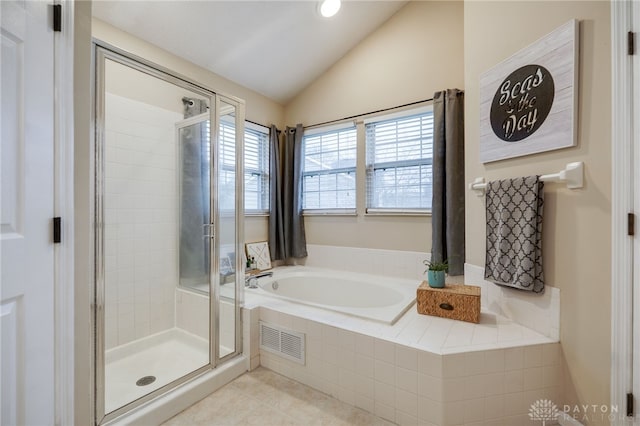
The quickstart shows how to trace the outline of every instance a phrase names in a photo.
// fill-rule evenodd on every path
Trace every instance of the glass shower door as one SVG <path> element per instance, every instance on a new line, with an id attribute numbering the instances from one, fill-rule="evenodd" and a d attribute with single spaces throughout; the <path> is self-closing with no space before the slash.
<path id="1" fill-rule="evenodd" d="M 242 243 L 242 220 L 238 220 L 238 212 L 243 211 L 242 189 L 236 178 L 242 165 L 242 149 L 243 121 L 239 116 L 237 103 L 218 95 L 217 132 L 213 134 L 218 143 L 212 145 L 207 137 L 210 127 L 209 114 L 202 114 L 185 120 L 177 125 L 179 142 L 181 203 L 180 210 L 180 287 L 206 294 L 210 294 L 209 280 L 213 287 L 212 311 L 216 314 L 217 342 L 213 342 L 212 352 L 215 359 L 219 360 L 239 352 L 240 324 L 238 305 L 243 291 L 245 258 Z M 210 211 L 215 212 L 209 225 L 208 219 Z M 218 172 L 210 175 L 213 163 Z M 213 240 L 214 249 L 210 250 L 209 239 Z M 217 196 L 210 199 L 210 188 Z M 202 242 L 192 237 L 202 235 Z M 207 275 L 217 269 L 217 274 Z M 217 262 L 216 268 L 209 267 Z"/>
<path id="2" fill-rule="evenodd" d="M 177 124 L 178 151 L 179 157 L 178 167 L 179 181 L 179 278 L 180 286 L 208 295 L 210 286 L 212 221 L 210 197 L 211 198 L 210 182 L 211 162 L 210 113 L 204 113 L 185 120 Z"/>

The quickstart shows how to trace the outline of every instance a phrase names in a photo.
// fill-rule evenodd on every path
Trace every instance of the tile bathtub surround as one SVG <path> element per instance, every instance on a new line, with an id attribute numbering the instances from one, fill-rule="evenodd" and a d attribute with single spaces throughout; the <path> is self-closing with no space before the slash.
<path id="1" fill-rule="evenodd" d="M 438 354 L 419 348 L 422 338 L 439 335 L 435 330 L 455 321 L 438 318 L 426 328 L 413 345 L 394 342 L 391 333 L 378 329 L 374 336 L 359 332 L 261 307 L 261 320 L 306 334 L 307 356 L 305 366 L 294 363 L 267 352 L 261 352 L 260 359 L 263 366 L 393 422 L 401 424 L 421 424 L 452 425 L 494 421 L 512 424 L 527 415 L 529 406 L 538 399 L 549 398 L 558 405 L 562 403 L 563 358 L 559 343 L 537 344 L 496 349 L 453 352 Z M 452 323 L 447 333 L 456 333 Z M 406 322 L 399 327 L 404 329 L 412 323 Z"/>
<path id="2" fill-rule="evenodd" d="M 430 253 L 390 250 L 360 248 L 318 245 L 309 244 L 307 247 L 308 255 L 303 265 L 356 272 L 398 277 L 423 281 L 425 266 L 422 261 L 430 259 Z"/>
<path id="3" fill-rule="evenodd" d="M 539 399 L 551 399 L 557 405 L 562 405 L 563 357 L 557 335 L 552 334 L 551 321 L 535 323 L 536 331 L 523 325 L 544 317 L 553 311 L 551 318 L 557 318 L 559 295 L 552 286 L 542 299 L 532 301 L 525 297 L 496 294 L 495 285 L 478 281 L 478 269 L 465 269 L 465 282 L 483 286 L 481 319 L 479 325 L 418 314 L 414 305 L 392 326 L 252 293 L 246 293 L 245 307 L 259 308 L 260 320 L 306 334 L 306 365 L 299 365 L 267 352 L 260 351 L 260 364 L 270 369 L 398 424 L 458 425 L 467 424 L 519 424 L 529 421 L 527 415 L 530 405 Z M 369 272 L 368 253 L 357 249 L 317 246 L 321 252 L 310 250 L 309 266 L 321 266 L 354 271 L 359 267 Z M 394 262 L 386 261 L 384 255 L 376 258 L 381 265 L 376 273 L 385 274 L 395 265 L 402 264 L 399 254 Z M 411 262 L 421 274 L 423 254 L 415 254 L 404 267 L 409 271 Z M 500 308 L 498 313 L 490 312 L 493 303 Z M 523 308 L 522 315 L 512 312 L 516 308 Z M 330 264 L 340 258 L 339 267 Z"/>
<path id="4" fill-rule="evenodd" d="M 542 295 L 534 295 L 508 288 L 501 287 L 484 279 L 484 268 L 465 263 L 465 273 L 463 277 L 447 277 L 447 282 L 481 286 L 481 305 L 484 310 L 503 316 L 555 340 L 559 340 L 560 308 L 560 290 L 550 285 Z M 321 267 L 354 272 L 368 273 L 412 279 L 416 279 L 418 283 L 425 279 L 424 274 L 425 267 L 423 261 L 430 258 L 430 253 L 318 245 L 308 245 L 308 257 L 303 263 L 307 266 Z"/>
<path id="5" fill-rule="evenodd" d="M 246 365 L 247 371 L 251 371 L 259 367 L 260 363 L 260 351 L 259 347 L 260 343 L 259 329 L 260 313 L 260 307 L 254 307 L 252 308 L 242 307 L 243 335 L 243 352 L 246 356 L 247 363 Z"/>
<path id="6" fill-rule="evenodd" d="M 105 336 L 107 349 L 174 327 L 174 290 L 178 279 L 177 262 L 177 199 L 175 122 L 182 119 L 180 114 L 109 93 L 106 94 L 105 192 L 105 315 L 106 319 Z"/>
<path id="7" fill-rule="evenodd" d="M 416 306 L 412 306 L 394 325 L 390 325 L 301 304 L 292 303 L 273 297 L 263 296 L 247 291 L 245 298 L 245 308 L 260 307 L 260 320 L 298 331 L 298 328 L 292 328 L 294 324 L 307 320 L 381 339 L 437 354 L 445 354 L 494 349 L 499 349 L 536 344 L 553 343 L 557 341 L 544 336 L 509 319 L 486 311 L 481 311 L 480 324 L 468 323 L 431 316 L 418 314 Z"/>
<path id="8" fill-rule="evenodd" d="M 224 425 L 304 425 L 314 424 L 342 426 L 352 425 L 383 426 L 390 425 L 390 423 L 369 413 L 337 400 L 297 382 L 277 374 L 264 368 L 259 369 L 241 376 L 230 383 L 166 422 L 162 426 L 207 425 L 211 426 Z"/>
<path id="9" fill-rule="evenodd" d="M 484 269 L 475 265 L 465 264 L 465 284 L 481 286 L 481 304 L 484 309 L 499 314 L 555 340 L 559 340 L 560 314 L 560 289 L 546 285 L 544 294 L 537 294 L 497 285 L 484 279 Z"/>

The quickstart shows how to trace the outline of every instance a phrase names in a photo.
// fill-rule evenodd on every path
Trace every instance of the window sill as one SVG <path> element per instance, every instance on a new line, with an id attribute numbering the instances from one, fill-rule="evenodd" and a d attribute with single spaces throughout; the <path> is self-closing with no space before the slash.
<path id="1" fill-rule="evenodd" d="M 302 215 L 305 216 L 357 216 L 356 209 L 316 209 L 310 210 L 303 210 Z"/>
<path id="2" fill-rule="evenodd" d="M 268 212 L 245 212 L 244 215 L 246 217 L 266 217 L 270 216 L 270 213 Z"/>
<path id="3" fill-rule="evenodd" d="M 417 209 L 372 209 L 370 208 L 366 210 L 365 216 L 419 216 L 430 217 L 432 214 L 431 210 Z"/>

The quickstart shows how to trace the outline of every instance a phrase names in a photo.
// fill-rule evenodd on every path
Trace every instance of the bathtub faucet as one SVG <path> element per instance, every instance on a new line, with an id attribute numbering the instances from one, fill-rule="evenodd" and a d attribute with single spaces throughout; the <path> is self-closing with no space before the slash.
<path id="1" fill-rule="evenodd" d="M 249 274 L 245 276 L 245 287 L 253 288 L 257 288 L 258 286 L 258 278 L 266 277 L 270 277 L 273 276 L 273 271 L 268 271 L 270 272 L 263 272 L 253 275 Z"/>

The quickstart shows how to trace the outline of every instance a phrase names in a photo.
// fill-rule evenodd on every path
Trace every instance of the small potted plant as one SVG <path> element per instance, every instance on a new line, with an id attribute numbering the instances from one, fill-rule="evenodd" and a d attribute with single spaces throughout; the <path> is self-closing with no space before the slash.
<path id="1" fill-rule="evenodd" d="M 443 288 L 445 285 L 445 274 L 448 270 L 448 265 L 447 260 L 441 261 L 443 262 L 425 260 L 423 263 L 427 266 L 427 270 L 426 270 L 428 281 L 429 286 L 433 288 Z"/>

